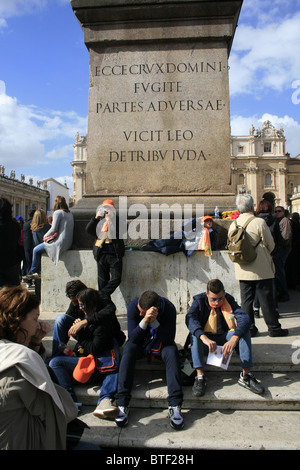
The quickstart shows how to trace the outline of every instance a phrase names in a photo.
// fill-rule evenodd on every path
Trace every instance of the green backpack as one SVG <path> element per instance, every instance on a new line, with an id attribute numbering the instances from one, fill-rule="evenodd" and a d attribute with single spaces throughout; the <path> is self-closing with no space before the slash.
<path id="1" fill-rule="evenodd" d="M 228 251 L 231 261 L 237 263 L 241 264 L 245 264 L 250 263 L 256 259 L 257 255 L 256 248 L 260 242 L 260 240 L 256 246 L 251 245 L 250 238 L 246 230 L 247 225 L 256 217 L 254 216 L 249 218 L 245 224 L 241 227 L 238 226 L 235 219 L 235 227 L 228 236 L 228 239 L 226 247 Z"/>

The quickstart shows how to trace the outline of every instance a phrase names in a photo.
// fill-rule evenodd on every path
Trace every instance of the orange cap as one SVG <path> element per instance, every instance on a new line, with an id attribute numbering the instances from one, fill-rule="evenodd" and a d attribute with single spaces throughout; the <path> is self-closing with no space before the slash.
<path id="1" fill-rule="evenodd" d="M 87 356 L 79 358 L 79 360 L 73 372 L 73 378 L 79 382 L 84 383 L 86 383 L 89 379 L 93 373 L 95 369 L 95 362 L 94 358 L 91 354 Z"/>
<path id="2" fill-rule="evenodd" d="M 110 205 L 114 207 L 115 207 L 114 202 L 112 200 L 106 199 L 108 200 L 104 200 L 102 204 L 103 206 L 106 205 Z"/>

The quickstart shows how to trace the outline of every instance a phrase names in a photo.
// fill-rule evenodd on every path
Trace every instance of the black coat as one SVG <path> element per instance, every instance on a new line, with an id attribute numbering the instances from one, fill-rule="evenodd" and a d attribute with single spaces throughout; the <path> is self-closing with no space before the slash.
<path id="1" fill-rule="evenodd" d="M 17 221 L 10 219 L 2 219 L 1 217 L 0 222 L 0 268 L 3 269 L 9 268 L 16 265 L 20 262 L 21 257 L 20 250 L 19 241 L 21 233 L 21 228 Z"/>
<path id="2" fill-rule="evenodd" d="M 119 220 L 117 216 L 116 221 L 116 238 L 112 239 L 112 243 L 111 243 L 114 250 L 114 254 L 119 258 L 123 258 L 125 251 L 125 245 L 123 239 L 119 239 Z M 85 231 L 94 237 L 96 242 L 97 238 L 96 228 L 98 224 L 104 218 L 98 218 L 92 217 L 86 227 Z M 94 242 L 93 250 L 93 254 L 96 261 L 98 261 L 101 253 L 101 248 L 94 245 L 96 244 Z"/>

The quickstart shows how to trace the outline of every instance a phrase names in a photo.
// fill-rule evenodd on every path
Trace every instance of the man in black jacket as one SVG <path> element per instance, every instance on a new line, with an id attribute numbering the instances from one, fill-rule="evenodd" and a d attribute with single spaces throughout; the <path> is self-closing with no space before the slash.
<path id="1" fill-rule="evenodd" d="M 124 240 L 119 239 L 118 222 L 114 204 L 112 200 L 105 200 L 97 209 L 96 216 L 92 218 L 86 227 L 86 232 L 95 237 L 95 242 L 93 248 L 94 257 L 97 263 L 98 279 L 98 289 L 105 294 L 110 296 L 121 283 L 122 269 L 122 260 L 125 250 Z"/>
<path id="2" fill-rule="evenodd" d="M 241 372 L 238 383 L 242 386 L 257 394 L 262 394 L 265 390 L 250 371 L 252 367 L 252 354 L 250 328 L 250 320 L 248 316 L 235 301 L 233 297 L 225 292 L 224 287 L 221 281 L 217 279 L 213 279 L 207 283 L 207 292 L 194 296 L 192 304 L 186 316 L 186 324 L 191 334 L 191 349 L 193 365 L 197 372 L 192 391 L 195 396 L 203 396 L 206 389 L 206 376 L 204 373 L 204 347 L 205 345 L 210 353 L 214 353 L 218 345 L 222 346 L 222 352 L 225 358 L 231 354 L 238 345 L 239 353 L 243 371 Z"/>

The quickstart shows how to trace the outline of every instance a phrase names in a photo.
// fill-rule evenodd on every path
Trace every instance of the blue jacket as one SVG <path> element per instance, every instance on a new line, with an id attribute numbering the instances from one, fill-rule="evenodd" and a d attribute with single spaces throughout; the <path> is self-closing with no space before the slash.
<path id="1" fill-rule="evenodd" d="M 166 298 L 160 297 L 159 312 L 157 318 L 159 325 L 155 331 L 157 336 L 162 342 L 163 347 L 165 346 L 174 344 L 176 329 L 176 310 L 174 305 Z M 135 298 L 129 305 L 127 310 L 128 336 L 129 341 L 133 343 L 143 345 L 151 336 L 151 332 L 150 330 L 151 324 L 147 326 L 146 330 L 142 329 L 139 325 L 143 318 L 140 314 L 138 307 L 138 298 Z"/>
<path id="2" fill-rule="evenodd" d="M 193 302 L 187 313 L 185 321 L 188 328 L 191 333 L 195 336 L 199 338 L 204 332 L 204 328 L 209 317 L 211 309 L 209 305 L 206 293 L 202 293 L 193 297 Z M 242 337 L 245 333 L 250 327 L 250 319 L 247 313 L 245 313 L 242 309 L 236 302 L 234 298 L 229 294 L 225 293 L 225 297 L 232 308 L 237 324 L 236 328 L 235 333 L 238 337 Z"/>

